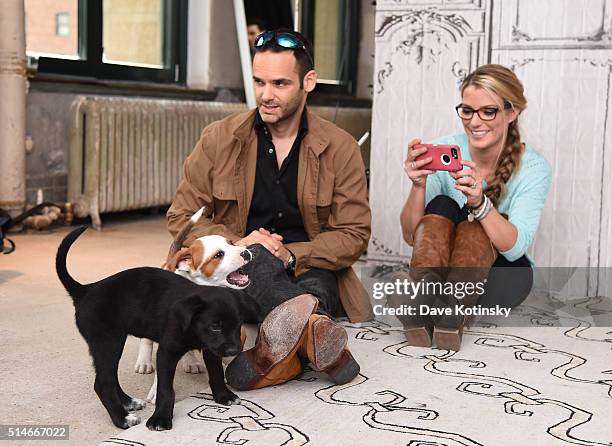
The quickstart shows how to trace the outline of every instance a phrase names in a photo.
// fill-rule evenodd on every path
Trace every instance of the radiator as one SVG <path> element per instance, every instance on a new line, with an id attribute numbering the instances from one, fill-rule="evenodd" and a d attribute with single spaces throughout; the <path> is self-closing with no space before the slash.
<path id="1" fill-rule="evenodd" d="M 247 110 L 246 104 L 133 98 L 78 96 L 73 102 L 71 115 L 74 120 L 71 127 L 68 186 L 68 200 L 74 204 L 74 212 L 77 217 L 91 217 L 94 228 L 101 228 L 100 213 L 122 211 L 170 205 L 181 178 L 183 162 L 190 153 L 205 126 L 232 113 Z M 358 108 L 311 107 L 315 113 L 336 123 L 358 139 L 370 128 L 371 109 Z M 367 166 L 369 159 L 369 141 L 362 146 L 362 153 Z"/>
<path id="2" fill-rule="evenodd" d="M 74 120 L 71 130 L 70 155 L 68 185 L 68 200 L 74 204 L 75 215 L 79 217 L 91 216 L 93 227 L 101 228 L 101 213 L 169 205 L 172 201 L 181 177 L 183 162 L 193 148 L 205 126 L 232 113 L 246 110 L 245 104 L 167 100 L 157 99 L 98 97 L 78 96 L 73 103 L 71 115 Z"/>

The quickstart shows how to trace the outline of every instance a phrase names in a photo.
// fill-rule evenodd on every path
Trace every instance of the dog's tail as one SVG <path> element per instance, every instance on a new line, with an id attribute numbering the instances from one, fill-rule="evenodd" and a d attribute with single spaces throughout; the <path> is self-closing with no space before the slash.
<path id="1" fill-rule="evenodd" d="M 71 277 L 67 270 L 66 263 L 67 256 L 69 249 L 74 242 L 87 228 L 87 226 L 81 226 L 74 230 L 63 239 L 58 249 L 56 257 L 56 272 L 61 282 L 72 298 L 75 304 L 84 295 L 87 288 L 86 285 L 81 284 Z"/>
<path id="2" fill-rule="evenodd" d="M 184 227 L 180 230 L 175 239 L 171 245 L 168 254 L 167 259 L 163 267 L 168 264 L 169 260 L 183 247 L 183 244 L 189 233 L 193 227 L 207 210 L 205 205 L 194 214 L 192 216 Z"/>

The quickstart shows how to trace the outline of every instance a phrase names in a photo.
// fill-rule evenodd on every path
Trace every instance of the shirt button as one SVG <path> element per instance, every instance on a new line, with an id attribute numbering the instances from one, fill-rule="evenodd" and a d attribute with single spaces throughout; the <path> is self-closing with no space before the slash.
<path id="1" fill-rule="evenodd" d="M 277 214 L 279 218 L 282 218 L 283 217 L 283 213 L 282 212 L 278 212 L 278 214 Z"/>
<path id="2" fill-rule="evenodd" d="M 277 179 L 275 182 L 277 186 L 278 185 L 280 184 L 280 180 Z"/>
<path id="3" fill-rule="evenodd" d="M 276 230 L 276 228 L 275 227 L 271 227 L 270 230 L 270 232 L 274 233 Z"/>
<path id="4" fill-rule="evenodd" d="M 269 148 L 268 151 L 269 154 L 273 154 L 274 153 L 274 149 L 273 148 Z"/>

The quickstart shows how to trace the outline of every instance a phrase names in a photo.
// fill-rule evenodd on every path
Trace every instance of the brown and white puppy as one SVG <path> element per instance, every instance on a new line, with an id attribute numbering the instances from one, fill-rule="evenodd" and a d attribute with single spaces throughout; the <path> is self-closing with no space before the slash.
<path id="1" fill-rule="evenodd" d="M 199 285 L 217 286 L 235 289 L 242 289 L 249 285 L 249 277 L 240 269 L 251 260 L 251 254 L 248 249 L 230 244 L 224 237 L 216 235 L 203 236 L 195 240 L 189 248 L 181 248 L 189 232 L 205 211 L 204 206 L 191 217 L 188 223 L 177 235 L 170 248 L 167 259 L 162 268 L 176 273 Z M 147 374 L 154 372 L 152 357 L 153 343 L 150 339 L 141 339 L 139 347 L 138 357 L 134 368 L 136 373 Z M 202 373 L 205 367 L 201 357 L 198 352 L 190 351 L 181 360 L 185 373 Z M 148 397 L 149 401 L 153 402 L 155 398 L 154 392 L 155 388 L 155 382 Z"/>

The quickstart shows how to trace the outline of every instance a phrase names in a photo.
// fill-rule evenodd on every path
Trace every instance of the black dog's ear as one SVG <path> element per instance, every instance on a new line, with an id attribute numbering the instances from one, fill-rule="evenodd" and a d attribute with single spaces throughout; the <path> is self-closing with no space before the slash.
<path id="1" fill-rule="evenodd" d="M 184 299 L 179 300 L 171 307 L 169 323 L 179 328 L 182 333 L 186 332 L 190 325 L 194 315 L 203 309 L 205 305 L 205 303 L 201 296 L 197 295 L 193 295 Z"/>

